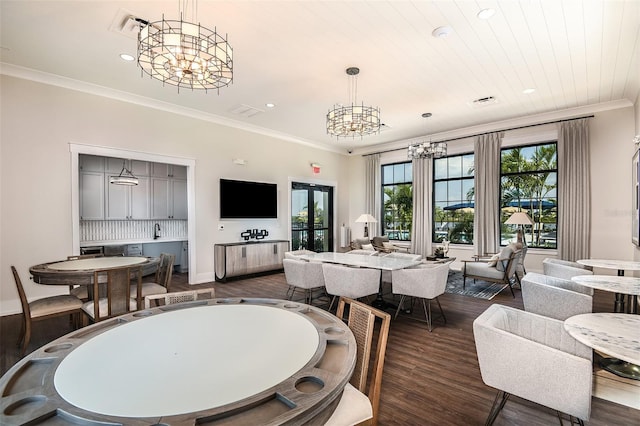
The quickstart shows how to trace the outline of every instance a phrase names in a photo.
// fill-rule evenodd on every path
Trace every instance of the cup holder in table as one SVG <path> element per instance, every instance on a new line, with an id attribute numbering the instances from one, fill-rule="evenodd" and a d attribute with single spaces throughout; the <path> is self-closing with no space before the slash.
<path id="1" fill-rule="evenodd" d="M 60 351 L 64 351 L 69 349 L 74 346 L 70 343 L 63 343 L 65 344 L 60 344 L 49 347 L 48 347 L 43 351 L 46 353 L 55 353 Z"/>
<path id="2" fill-rule="evenodd" d="M 147 317 L 153 315 L 153 313 L 149 310 L 144 310 L 135 313 L 131 316 L 136 317 Z"/>
<path id="3" fill-rule="evenodd" d="M 303 393 L 315 393 L 321 391 L 325 386 L 324 382 L 320 379 L 316 377 L 312 376 L 308 376 L 300 378 L 296 381 L 295 386 L 296 390 Z"/>
<path id="4" fill-rule="evenodd" d="M 32 412 L 47 402 L 47 397 L 40 395 L 34 395 L 19 400 L 13 403 L 6 407 L 4 411 L 4 415 L 11 416 L 27 414 Z"/>
<path id="5" fill-rule="evenodd" d="M 336 336 L 343 335 L 345 332 L 345 330 L 338 327 L 331 326 L 324 329 L 325 334 L 329 335 L 330 336 Z"/>

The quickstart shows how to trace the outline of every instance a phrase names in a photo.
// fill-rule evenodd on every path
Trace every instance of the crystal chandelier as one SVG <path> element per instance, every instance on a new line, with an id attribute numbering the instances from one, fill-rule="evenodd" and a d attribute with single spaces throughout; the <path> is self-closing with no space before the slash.
<path id="1" fill-rule="evenodd" d="M 408 150 L 408 159 L 430 158 L 428 157 L 439 158 L 447 155 L 447 147 L 446 142 L 433 142 L 429 140 L 424 142 L 409 145 Z M 421 115 L 424 118 L 428 118 L 433 115 L 430 113 L 425 113 Z"/>
<path id="2" fill-rule="evenodd" d="M 380 126 L 380 108 L 356 104 L 357 92 L 357 76 L 359 73 L 359 68 L 355 67 L 351 67 L 346 70 L 347 75 L 350 76 L 350 82 L 349 99 L 350 105 L 346 106 L 342 105 L 335 105 L 333 109 L 329 111 L 326 117 L 326 125 L 327 133 L 339 137 L 352 137 L 368 135 L 379 132 Z"/>
<path id="3" fill-rule="evenodd" d="M 193 89 L 217 89 L 229 85 L 233 79 L 232 48 L 223 37 L 214 30 L 207 29 L 199 24 L 194 24 L 183 20 L 183 12 L 181 7 L 179 21 L 173 20 L 165 20 L 163 15 L 162 21 L 150 22 L 138 20 L 141 24 L 138 36 L 138 63 L 144 72 L 161 81 L 175 86 Z M 197 1 L 192 1 L 192 15 L 196 15 Z"/>

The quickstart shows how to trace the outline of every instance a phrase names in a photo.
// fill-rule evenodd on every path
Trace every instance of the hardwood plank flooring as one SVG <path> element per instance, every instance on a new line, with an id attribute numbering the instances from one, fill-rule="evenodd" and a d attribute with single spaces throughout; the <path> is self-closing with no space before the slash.
<path id="1" fill-rule="evenodd" d="M 482 382 L 478 365 L 472 329 L 472 321 L 494 302 L 522 309 L 521 293 L 517 289 L 515 300 L 507 289 L 490 301 L 460 295 L 444 294 L 439 298 L 447 320 L 445 325 L 441 319 L 435 319 L 433 333 L 428 331 L 425 324 L 403 315 L 392 321 L 384 370 L 380 411 L 380 425 L 437 425 L 441 426 L 480 425 L 484 423 L 496 392 Z M 217 297 L 254 297 L 285 298 L 287 287 L 283 272 L 224 283 L 211 283 L 188 286 L 186 274 L 173 274 L 172 291 L 213 286 Z M 511 397 L 494 425 L 549 425 L 558 424 L 556 413 L 549 409 L 516 397 Z M 591 419 L 585 423 L 592 426 L 640 425 L 640 411 L 621 405 L 593 397 Z M 20 315 L 0 317 L 0 372 L 3 374 L 20 359 L 16 342 L 20 328 Z M 50 321 L 36 323 L 28 352 L 72 330 L 69 321 L 63 318 L 55 318 Z M 594 312 L 610 312 L 613 307 L 613 294 L 595 291 Z M 523 358 L 522 363 L 530 362 Z"/>

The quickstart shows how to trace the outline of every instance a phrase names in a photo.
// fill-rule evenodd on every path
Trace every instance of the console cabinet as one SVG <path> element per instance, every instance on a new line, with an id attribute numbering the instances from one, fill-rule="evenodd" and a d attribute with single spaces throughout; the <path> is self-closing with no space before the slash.
<path id="1" fill-rule="evenodd" d="M 284 252 L 289 251 L 289 241 L 285 240 L 268 240 L 266 241 L 214 244 L 215 280 L 224 282 L 229 278 L 260 273 L 279 271 L 283 269 Z"/>

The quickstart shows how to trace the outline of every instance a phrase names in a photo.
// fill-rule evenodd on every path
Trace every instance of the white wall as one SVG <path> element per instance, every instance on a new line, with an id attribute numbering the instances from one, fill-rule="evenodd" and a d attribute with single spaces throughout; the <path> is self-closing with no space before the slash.
<path id="1" fill-rule="evenodd" d="M 349 182 L 352 177 L 346 156 L 204 121 L 84 93 L 10 77 L 2 76 L 0 80 L 1 99 L 0 168 L 0 315 L 20 312 L 19 300 L 10 270 L 11 264 L 17 267 L 30 300 L 66 291 L 66 287 L 47 286 L 35 284 L 29 280 L 28 266 L 65 258 L 72 253 L 71 144 L 84 144 L 195 160 L 195 241 L 191 242 L 196 254 L 196 270 L 190 272 L 190 282 L 213 281 L 213 244 L 240 240 L 240 232 L 249 228 L 267 229 L 273 239 L 289 239 L 288 186 L 290 179 L 333 181 L 337 186 L 337 223 L 348 222 Z M 219 232 L 218 180 L 222 177 L 278 183 L 279 192 L 279 220 L 225 221 L 225 229 Z M 310 162 L 322 164 L 321 173 L 313 176 Z M 232 163 L 233 158 L 246 159 L 244 167 Z"/>

